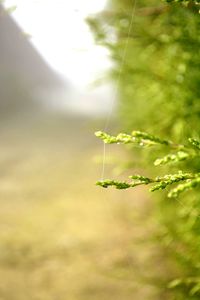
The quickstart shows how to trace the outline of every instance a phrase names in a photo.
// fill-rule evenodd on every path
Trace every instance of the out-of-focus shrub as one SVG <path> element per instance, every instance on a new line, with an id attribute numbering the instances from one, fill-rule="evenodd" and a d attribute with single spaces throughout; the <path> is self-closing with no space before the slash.
<path id="1" fill-rule="evenodd" d="M 191 136 L 199 139 L 200 113 L 200 28 L 199 1 L 166 1 L 173 3 L 168 3 L 157 0 L 142 1 L 122 0 L 110 0 L 104 12 L 88 21 L 95 34 L 96 41 L 110 49 L 110 54 L 114 64 L 111 73 L 113 79 L 117 78 L 120 73 L 119 88 L 119 102 L 118 109 L 122 131 L 130 132 L 135 129 L 155 134 L 181 143 Z M 163 245 L 166 252 L 166 259 L 170 259 L 179 270 L 178 278 L 166 274 L 166 278 L 170 281 L 167 288 L 171 288 L 171 299 L 200 299 L 200 205 L 199 188 L 181 196 L 179 200 L 167 200 L 163 193 L 157 205 L 159 213 L 157 217 L 160 221 L 160 238 L 159 243 Z M 163 152 L 163 147 L 157 151 L 148 151 L 148 156 L 143 165 L 150 174 L 159 172 L 164 174 L 171 173 L 178 169 L 193 172 L 199 172 L 199 158 L 180 162 L 176 166 L 172 165 L 156 170 L 148 163 Z"/>

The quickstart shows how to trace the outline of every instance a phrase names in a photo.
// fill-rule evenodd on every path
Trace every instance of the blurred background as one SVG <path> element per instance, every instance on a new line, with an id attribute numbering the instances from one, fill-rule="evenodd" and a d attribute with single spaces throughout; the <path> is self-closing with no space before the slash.
<path id="1" fill-rule="evenodd" d="M 105 6 L 105 0 L 86 1 L 44 0 L 8 0 L 0 4 L 0 170 L 0 300 L 63 300 L 152 299 L 156 299 L 157 289 L 150 285 L 144 284 L 139 276 L 147 269 L 150 277 L 151 269 L 160 268 L 155 262 L 159 259 L 153 246 L 146 247 L 142 244 L 146 236 L 150 235 L 155 225 L 153 219 L 150 227 L 147 222 L 151 207 L 146 196 L 141 189 L 134 196 L 129 192 L 104 191 L 95 186 L 95 181 L 100 178 L 103 146 L 94 136 L 94 131 L 104 128 L 106 117 L 113 111 L 109 127 L 116 128 L 116 123 L 111 120 L 115 115 L 115 96 L 112 85 L 106 79 L 105 73 L 112 66 L 107 50 L 102 46 L 97 46 L 85 20 L 89 15 L 99 13 Z M 108 151 L 117 162 L 122 154 L 127 157 L 121 148 L 109 147 Z M 109 176 L 111 167 L 106 165 L 106 176 Z"/>
<path id="2" fill-rule="evenodd" d="M 151 196 L 144 187 L 125 191 L 98 188 L 94 183 L 102 177 L 123 180 L 131 174 L 141 174 L 150 178 L 175 173 L 179 170 L 199 172 L 199 160 L 181 161 L 176 165 L 153 167 L 154 160 L 169 153 L 166 147 L 154 147 L 144 150 L 130 147 L 129 151 L 119 145 L 108 145 L 104 148 L 102 144 L 94 135 L 94 131 L 105 130 L 112 134 L 141 130 L 184 145 L 189 137 L 199 138 L 200 105 L 200 37 L 199 1 L 153 0 L 73 0 L 0 0 L 0 279 L 0 300 L 161 300 L 200 300 L 200 294 L 200 212 L 199 189 L 186 193 L 177 200 L 166 198 L 167 192 L 158 192 Z"/>

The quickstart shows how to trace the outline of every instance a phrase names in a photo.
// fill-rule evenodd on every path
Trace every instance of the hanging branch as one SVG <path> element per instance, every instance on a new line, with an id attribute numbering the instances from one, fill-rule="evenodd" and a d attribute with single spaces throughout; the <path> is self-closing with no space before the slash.
<path id="1" fill-rule="evenodd" d="M 147 133 L 146 132 L 134 131 L 130 134 L 121 133 L 116 136 L 112 136 L 102 131 L 99 131 L 94 134 L 101 139 L 107 144 L 131 144 L 138 147 L 148 147 L 157 145 L 161 145 L 166 146 L 171 149 L 176 151 L 175 153 L 166 155 L 162 158 L 158 158 L 154 163 L 155 166 L 171 163 L 176 163 L 187 159 L 191 159 L 200 156 L 200 141 L 193 138 L 188 139 L 189 145 L 177 144 L 172 142 Z M 168 195 L 169 198 L 178 197 L 182 192 L 187 191 L 200 186 L 200 173 L 184 173 L 183 171 L 179 171 L 179 172 L 175 174 L 171 174 L 160 177 L 156 177 L 155 179 L 150 178 L 139 175 L 130 175 L 131 182 L 111 180 L 110 179 L 98 181 L 96 184 L 101 187 L 106 188 L 113 186 L 117 189 L 124 189 L 133 188 L 140 185 L 144 185 L 155 184 L 150 190 L 152 192 L 165 189 L 165 188 L 174 184 L 179 184 L 169 192 Z"/>

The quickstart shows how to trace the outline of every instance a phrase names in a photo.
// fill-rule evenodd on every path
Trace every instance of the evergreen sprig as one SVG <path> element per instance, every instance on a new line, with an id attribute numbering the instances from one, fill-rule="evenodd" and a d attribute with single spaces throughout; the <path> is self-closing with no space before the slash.
<path id="1" fill-rule="evenodd" d="M 163 157 L 164 158 L 159 158 L 155 160 L 154 164 L 155 166 L 169 164 L 167 163 L 175 162 L 175 163 L 185 160 L 189 158 L 191 158 L 196 155 L 193 154 L 193 155 L 183 151 L 178 151 L 177 153 L 173 154 L 169 154 Z"/>
<path id="2" fill-rule="evenodd" d="M 177 172 L 179 173 L 166 175 L 162 177 L 157 177 L 154 179 L 149 178 L 139 175 L 133 175 L 128 178 L 133 179 L 131 182 L 111 180 L 110 179 L 98 181 L 97 182 L 96 184 L 101 187 L 106 188 L 113 186 L 117 189 L 126 189 L 135 187 L 141 185 L 156 184 L 149 190 L 152 192 L 159 190 L 163 190 L 167 187 L 173 184 L 183 182 L 185 183 L 178 184 L 176 188 L 174 188 L 168 193 L 168 197 L 170 198 L 174 198 L 179 196 L 182 192 L 192 189 L 200 185 L 200 175 L 199 173 L 195 174 L 191 173 L 184 173 L 181 171 Z"/>
<path id="3" fill-rule="evenodd" d="M 101 131 L 98 131 L 94 134 L 98 137 L 104 141 L 104 143 L 109 144 L 115 144 L 113 143 L 120 144 L 133 144 L 141 146 L 151 146 L 156 144 L 169 145 L 173 143 L 167 140 L 161 139 L 160 138 L 153 135 L 151 135 L 145 132 L 138 131 L 134 131 L 130 134 L 120 133 L 116 136 L 113 136 Z"/>
<path id="4" fill-rule="evenodd" d="M 162 158 L 158 158 L 154 163 L 156 166 L 173 162 L 179 162 L 196 156 L 200 156 L 200 140 L 190 138 L 188 146 L 180 144 L 176 144 L 170 141 L 162 139 L 144 132 L 134 131 L 130 134 L 132 135 L 121 133 L 116 136 L 112 136 L 102 131 L 98 131 L 95 135 L 104 141 L 104 143 L 111 144 L 115 143 L 120 144 L 132 144 L 143 147 L 148 146 L 159 144 L 163 145 L 168 146 L 173 149 L 179 149 L 176 153 L 167 155 Z M 124 181 L 109 180 L 111 179 L 97 181 L 96 185 L 106 188 L 112 186 L 118 189 L 126 189 L 135 187 L 140 185 L 144 185 L 155 184 L 150 190 L 152 192 L 159 190 L 163 190 L 167 187 L 173 184 L 178 184 L 175 188 L 171 189 L 167 196 L 170 198 L 178 197 L 182 192 L 190 190 L 200 185 L 200 173 L 187 173 L 180 171 L 175 174 L 171 174 L 157 177 L 154 179 L 139 175 L 132 175 L 129 177 L 132 181 L 128 182 Z"/>

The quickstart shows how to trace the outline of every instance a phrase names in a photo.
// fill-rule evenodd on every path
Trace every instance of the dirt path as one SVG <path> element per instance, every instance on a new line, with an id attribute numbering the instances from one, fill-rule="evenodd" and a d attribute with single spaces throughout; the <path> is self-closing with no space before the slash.
<path id="1" fill-rule="evenodd" d="M 41 121 L 36 124 L 16 128 L 9 126 L 1 130 L 1 137 L 3 141 L 0 151 L 0 199 L 1 203 L 0 216 L 0 300 L 112 300 L 142 300 L 159 299 L 158 292 L 156 288 L 141 281 L 140 275 L 144 274 L 154 266 L 156 258 L 150 258 L 154 250 L 152 246 L 140 242 L 152 233 L 148 223 L 150 205 L 142 189 L 135 193 L 100 189 L 93 184 L 98 179 L 100 168 L 94 164 L 93 157 L 100 153 L 100 146 L 93 136 L 94 129 L 82 120 L 78 121 L 60 120 L 53 120 Z"/>

